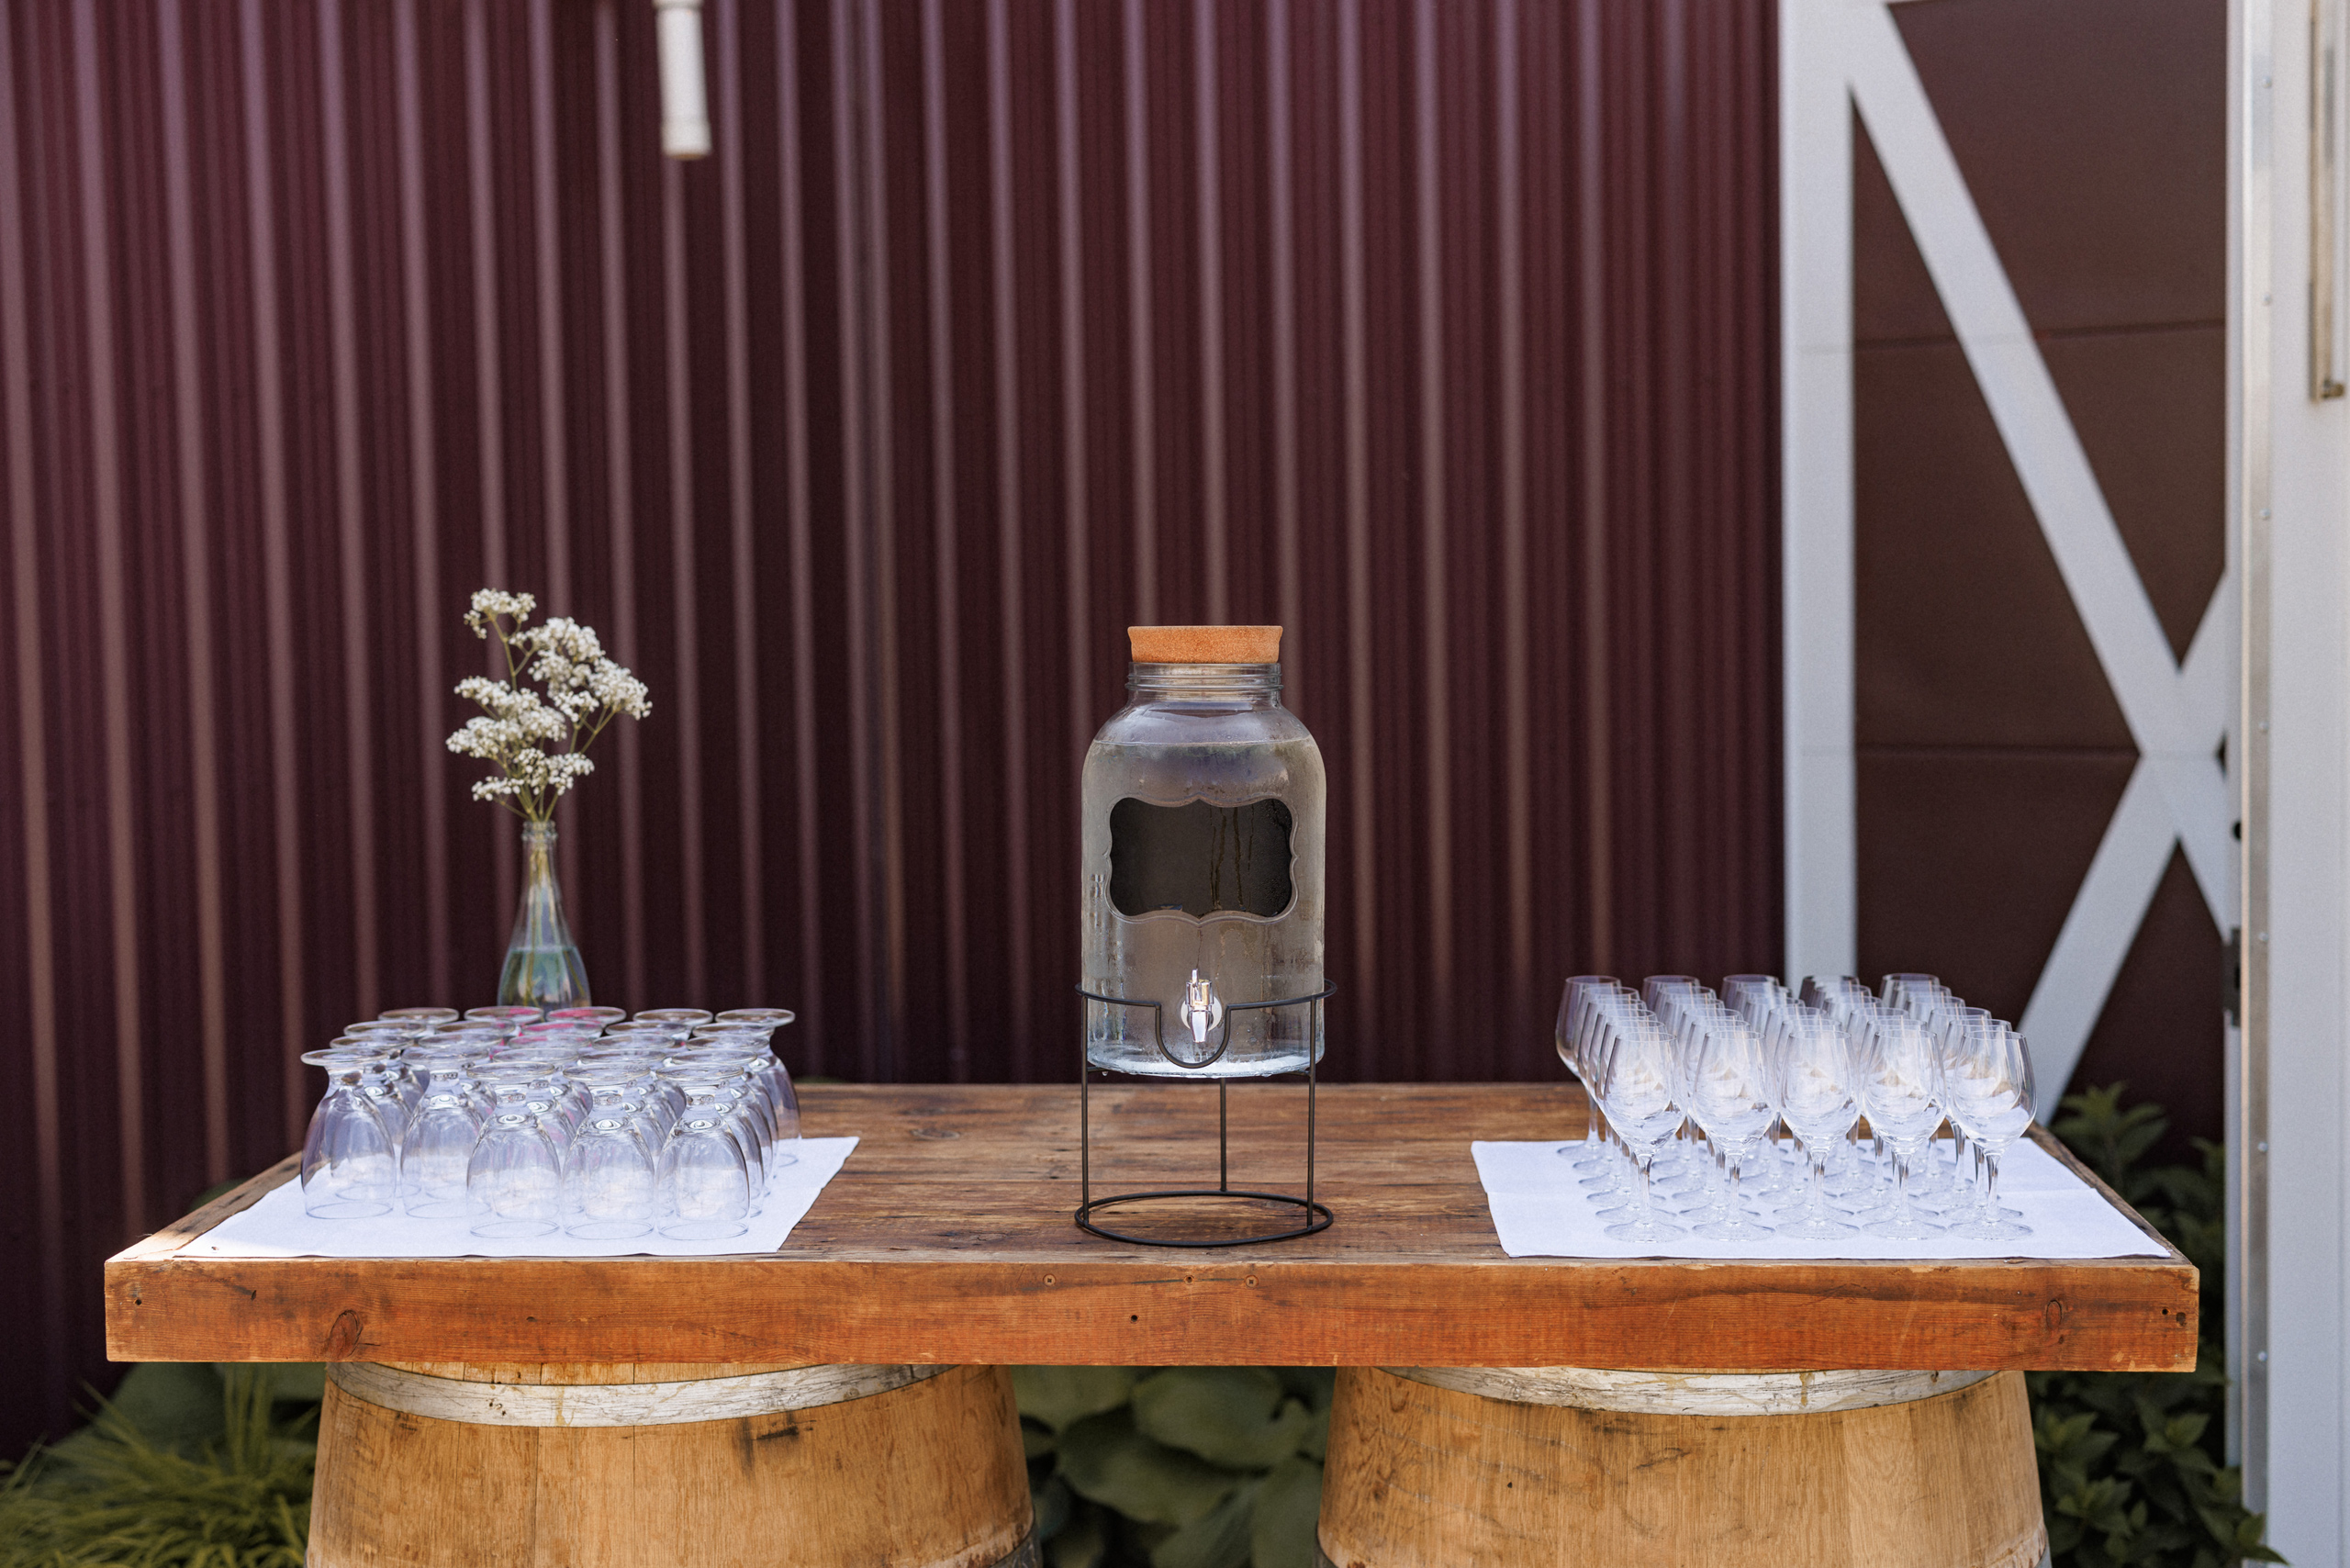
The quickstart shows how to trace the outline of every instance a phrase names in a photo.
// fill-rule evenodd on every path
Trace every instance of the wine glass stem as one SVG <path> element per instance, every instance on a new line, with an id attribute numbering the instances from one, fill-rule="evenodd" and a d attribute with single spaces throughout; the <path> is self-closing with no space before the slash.
<path id="1" fill-rule="evenodd" d="M 1651 1190 L 1653 1159 L 1652 1156 L 1647 1159 L 1636 1159 L 1639 1171 L 1639 1198 L 1640 1221 L 1644 1224 L 1652 1222 Z"/>
<path id="2" fill-rule="evenodd" d="M 1827 1213 L 1824 1187 L 1826 1159 L 1824 1153 L 1808 1149 L 1810 1170 L 1809 1196 L 1805 1217 L 1812 1219 L 1823 1218 Z"/>
<path id="3" fill-rule="evenodd" d="M 1977 1154 L 1985 1172 L 1985 1219 L 1996 1224 L 2001 1217 L 1998 1193 L 1998 1155 L 1986 1150 L 1978 1144 Z"/>

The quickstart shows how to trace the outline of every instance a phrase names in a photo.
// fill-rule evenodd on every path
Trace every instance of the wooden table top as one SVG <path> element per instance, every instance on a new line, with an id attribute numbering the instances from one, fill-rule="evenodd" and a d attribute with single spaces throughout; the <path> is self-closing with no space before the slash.
<path id="1" fill-rule="evenodd" d="M 108 1352 L 115 1360 L 498 1361 L 526 1362 L 1559 1365 L 1709 1372 L 1853 1368 L 2190 1370 L 2196 1361 L 2198 1272 L 2181 1255 L 2078 1261 L 1695 1261 L 1506 1258 L 1500 1249 L 1471 1156 L 1471 1140 L 1580 1137 L 1585 1103 L 1572 1085 L 1324 1085 L 1315 1193 L 1337 1212 L 1337 1225 L 1307 1239 L 1199 1251 L 1116 1244 L 1077 1230 L 1079 1096 L 1071 1086 L 805 1087 L 803 1132 L 861 1137 L 856 1152 L 778 1251 L 722 1258 L 240 1260 L 181 1256 L 187 1241 L 295 1174 L 291 1159 L 112 1259 L 106 1267 Z M 1093 1193 L 1214 1182 L 1214 1090 L 1190 1084 L 1095 1087 Z M 1234 1185 L 1295 1193 L 1303 1178 L 1303 1085 L 1235 1084 L 1230 1094 Z M 1141 1229 L 1148 1209 L 1127 1209 L 1120 1227 Z"/>

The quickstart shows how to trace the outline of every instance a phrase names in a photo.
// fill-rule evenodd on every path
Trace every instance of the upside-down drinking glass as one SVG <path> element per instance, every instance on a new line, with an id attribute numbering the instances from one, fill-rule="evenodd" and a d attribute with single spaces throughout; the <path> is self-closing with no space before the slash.
<path id="1" fill-rule="evenodd" d="M 406 1021 L 428 1027 L 441 1024 L 457 1021 L 461 1016 L 455 1009 L 438 1006 L 415 1006 L 386 1009 L 377 1014 L 380 1020 Z"/>
<path id="2" fill-rule="evenodd" d="M 658 1226 L 662 1235 L 679 1239 L 716 1239 L 744 1235 L 752 1205 L 748 1174 L 742 1150 L 719 1117 L 698 1110 L 679 1124 L 661 1152 L 658 1172 Z"/>
<path id="3" fill-rule="evenodd" d="M 633 1022 L 685 1025 L 688 1027 L 711 1022 L 713 1015 L 709 1010 L 685 1007 L 671 1007 L 639 1011 L 633 1016 Z"/>
<path id="4" fill-rule="evenodd" d="M 407 1059 L 421 1078 L 422 1093 L 401 1144 L 401 1188 L 406 1213 L 425 1218 L 462 1218 L 475 1212 L 465 1192 L 472 1153 L 480 1135 L 485 1105 L 464 1072 L 472 1052 L 463 1046 L 425 1046 L 412 1048 Z"/>
<path id="5" fill-rule="evenodd" d="M 310 1119 L 300 1164 L 305 1212 L 316 1217 L 337 1219 L 367 1217 L 390 1212 L 397 1189 L 397 1143 L 362 1083 L 366 1071 L 384 1058 L 359 1049 L 330 1049 L 303 1053 L 301 1061 L 327 1070 L 330 1085 Z"/>
<path id="6" fill-rule="evenodd" d="M 625 1010 L 617 1007 L 596 1005 L 580 1005 L 553 1010 L 546 1014 L 547 1022 L 566 1022 L 589 1024 L 599 1028 L 624 1020 L 628 1015 Z"/>
<path id="7" fill-rule="evenodd" d="M 658 1159 L 636 1118 L 620 1114 L 591 1116 L 573 1143 L 564 1169 L 562 1193 L 564 1228 L 568 1235 L 588 1239 L 622 1239 L 649 1233 L 656 1216 Z"/>
<path id="8" fill-rule="evenodd" d="M 563 1159 L 543 1116 L 526 1107 L 501 1109 L 484 1128 L 468 1164 L 467 1194 L 479 1216 L 472 1227 L 474 1235 L 509 1239 L 552 1234 L 558 1226 Z"/>

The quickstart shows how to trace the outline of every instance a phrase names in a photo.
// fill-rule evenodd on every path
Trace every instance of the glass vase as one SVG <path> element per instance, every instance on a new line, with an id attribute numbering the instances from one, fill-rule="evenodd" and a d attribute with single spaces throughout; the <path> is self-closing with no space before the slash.
<path id="1" fill-rule="evenodd" d="M 590 998 L 583 961 L 568 928 L 554 860 L 558 830 L 552 822 L 527 822 L 522 828 L 524 871 L 520 901 L 498 985 L 498 1001 L 500 1005 L 530 1004 L 546 1010 L 588 1004 Z"/>

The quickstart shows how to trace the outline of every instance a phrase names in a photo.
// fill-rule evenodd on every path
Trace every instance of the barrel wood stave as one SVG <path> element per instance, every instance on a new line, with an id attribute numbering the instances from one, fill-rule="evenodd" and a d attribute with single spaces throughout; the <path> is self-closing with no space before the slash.
<path id="1" fill-rule="evenodd" d="M 1497 1398 L 1371 1368 L 1341 1369 L 1334 1409 L 1319 1530 L 1322 1558 L 1337 1568 L 1472 1568 L 1576 1563 L 1681 1568 L 2033 1568 L 2046 1549 L 2022 1375 L 2008 1372 L 1926 1397 L 1814 1413 L 1771 1415 L 1684 1414 Z"/>
<path id="2" fill-rule="evenodd" d="M 371 1403 L 330 1380 L 324 1409 L 308 1560 L 317 1568 L 828 1568 L 849 1562 L 878 1568 L 1005 1568 L 1035 1560 L 1026 1474 L 1008 1370 L 962 1365 L 933 1372 L 884 1392 L 744 1416 L 644 1425 L 523 1426 L 433 1417 Z M 640 1392 L 656 1408 L 678 1408 L 675 1375 L 647 1384 L 619 1384 L 608 1369 L 433 1364 L 428 1377 L 474 1385 L 492 1403 L 500 1385 L 592 1387 L 608 1405 Z M 662 1364 L 658 1372 L 749 1377 L 792 1368 Z M 401 1399 L 397 1375 L 379 1383 Z"/>

